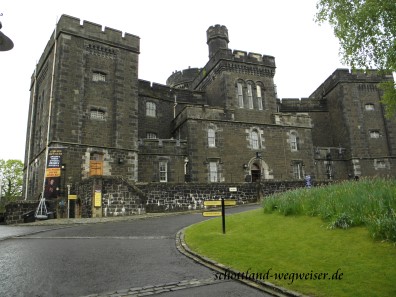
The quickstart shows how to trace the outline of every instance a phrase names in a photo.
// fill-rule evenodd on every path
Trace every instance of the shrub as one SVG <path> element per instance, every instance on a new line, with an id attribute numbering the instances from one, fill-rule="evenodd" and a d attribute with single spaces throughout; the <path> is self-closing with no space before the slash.
<path id="1" fill-rule="evenodd" d="M 301 215 L 318 216 L 329 223 L 329 228 L 342 228 L 344 229 L 355 226 L 366 226 L 369 230 L 373 238 L 392 241 L 396 242 L 396 217 L 395 213 L 396 205 L 396 180 L 374 179 L 362 179 L 359 181 L 345 181 L 337 184 L 308 189 L 299 189 L 281 194 L 273 195 L 265 199 L 263 203 L 264 212 L 268 213 L 275 212 L 285 215 Z"/>

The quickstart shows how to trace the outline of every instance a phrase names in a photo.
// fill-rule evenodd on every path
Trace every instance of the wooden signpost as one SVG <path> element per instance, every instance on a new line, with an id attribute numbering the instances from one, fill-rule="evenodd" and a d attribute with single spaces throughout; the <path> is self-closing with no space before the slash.
<path id="1" fill-rule="evenodd" d="M 206 211 L 202 213 L 203 216 L 208 217 L 222 216 L 222 220 L 223 234 L 227 233 L 226 232 L 225 225 L 225 206 L 235 206 L 237 201 L 233 200 L 226 200 L 222 197 L 221 200 L 214 200 L 204 201 L 204 206 L 221 206 L 221 212 L 219 211 Z"/>

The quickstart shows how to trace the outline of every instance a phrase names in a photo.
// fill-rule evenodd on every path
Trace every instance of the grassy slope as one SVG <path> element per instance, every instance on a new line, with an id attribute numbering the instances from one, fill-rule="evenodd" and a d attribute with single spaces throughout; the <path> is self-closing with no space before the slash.
<path id="1" fill-rule="evenodd" d="M 290 280 L 277 281 L 273 278 L 268 279 L 269 282 L 303 293 L 316 296 L 396 296 L 396 247 L 389 243 L 376 242 L 371 239 L 366 228 L 360 227 L 344 230 L 340 229 L 328 230 L 327 225 L 320 218 L 304 216 L 282 216 L 278 214 L 264 214 L 262 209 L 226 217 L 227 234 L 223 235 L 221 228 L 221 220 L 218 218 L 195 225 L 186 230 L 186 241 L 191 249 L 217 261 L 243 272 L 250 268 L 250 272 L 265 273 L 271 268 L 271 274 L 286 272 L 326 272 L 331 275 L 338 270 L 344 274 L 342 280 L 294 280 L 292 284 Z"/>

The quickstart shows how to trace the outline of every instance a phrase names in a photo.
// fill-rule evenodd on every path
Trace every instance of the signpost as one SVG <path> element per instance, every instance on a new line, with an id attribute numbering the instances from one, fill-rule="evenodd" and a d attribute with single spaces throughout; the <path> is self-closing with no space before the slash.
<path id="1" fill-rule="evenodd" d="M 222 224 L 223 234 L 227 233 L 226 232 L 225 223 L 225 206 L 235 206 L 237 201 L 233 200 L 226 200 L 222 197 L 221 200 L 214 200 L 204 201 L 204 206 L 221 206 L 221 211 L 207 211 L 202 213 L 203 216 L 208 217 L 222 216 Z"/>

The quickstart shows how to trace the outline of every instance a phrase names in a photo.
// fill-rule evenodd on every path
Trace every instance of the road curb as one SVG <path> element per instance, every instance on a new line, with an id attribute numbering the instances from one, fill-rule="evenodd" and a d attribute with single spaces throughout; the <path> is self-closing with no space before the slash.
<path id="1" fill-rule="evenodd" d="M 191 250 L 186 243 L 184 239 L 184 232 L 187 227 L 179 231 L 176 235 L 176 249 L 184 255 L 192 259 L 196 262 L 202 265 L 207 267 L 212 270 L 222 274 L 227 272 L 236 275 L 241 275 L 242 273 L 232 268 L 226 266 L 213 260 L 203 256 Z M 235 278 L 235 280 L 257 289 L 273 296 L 280 297 L 309 297 L 303 294 L 286 289 L 282 287 L 277 286 L 271 283 L 256 279 L 252 280 L 241 278 Z"/>

